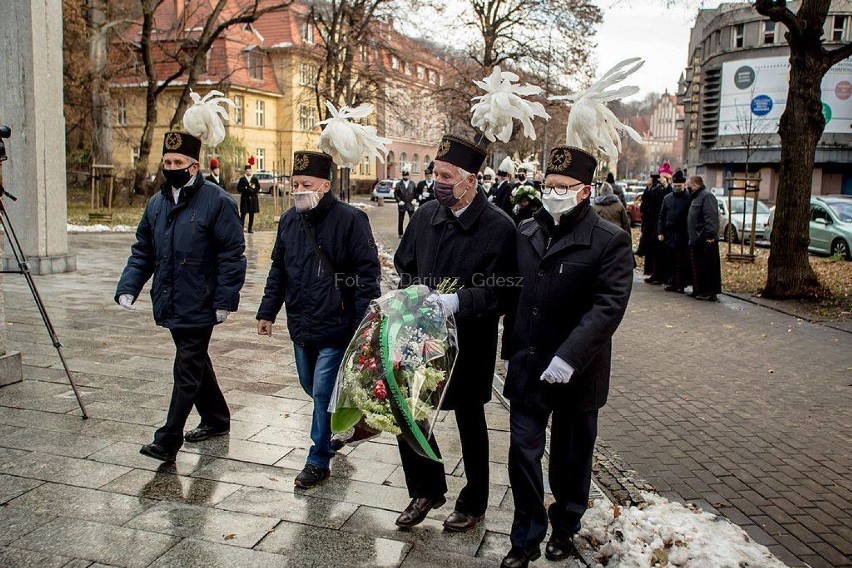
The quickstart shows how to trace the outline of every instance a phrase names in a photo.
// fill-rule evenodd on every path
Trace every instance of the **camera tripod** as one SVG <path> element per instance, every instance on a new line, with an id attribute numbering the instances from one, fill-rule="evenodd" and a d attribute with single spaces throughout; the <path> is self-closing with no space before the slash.
<path id="1" fill-rule="evenodd" d="M 11 274 L 20 274 L 24 276 L 52 342 L 58 353 L 69 381 L 81 410 L 83 419 L 89 418 L 79 391 L 64 356 L 61 343 L 53 326 L 32 276 L 27 259 L 22 249 L 4 204 L 4 194 L 14 201 L 18 199 L 4 189 L 0 183 L 0 225 L 7 236 L 19 270 L 4 270 L 0 273 Z"/>

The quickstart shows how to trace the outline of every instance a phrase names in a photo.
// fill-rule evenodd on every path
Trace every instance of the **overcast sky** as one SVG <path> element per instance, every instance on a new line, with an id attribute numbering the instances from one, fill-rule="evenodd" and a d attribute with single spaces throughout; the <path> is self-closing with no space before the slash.
<path id="1" fill-rule="evenodd" d="M 704 2 L 693 0 L 680 0 L 672 8 L 666 7 L 665 0 L 605 0 L 597 4 L 603 10 L 603 19 L 596 36 L 598 45 L 596 51 L 598 76 L 623 59 L 636 56 L 643 57 L 647 62 L 637 73 L 630 77 L 627 83 L 639 86 L 642 90 L 632 98 L 641 98 L 649 92 L 662 92 L 667 89 L 671 94 L 676 92 L 678 79 L 686 64 L 689 36 L 697 11 L 701 6 L 710 7 L 718 6 L 720 0 L 708 0 Z"/>

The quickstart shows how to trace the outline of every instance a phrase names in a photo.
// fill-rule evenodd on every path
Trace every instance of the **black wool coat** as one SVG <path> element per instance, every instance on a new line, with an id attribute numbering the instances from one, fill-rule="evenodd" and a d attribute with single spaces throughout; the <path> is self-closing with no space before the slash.
<path id="1" fill-rule="evenodd" d="M 381 272 L 377 249 L 368 218 L 364 212 L 338 200 L 329 190 L 323 196 L 317 206 L 306 212 L 300 212 L 292 207 L 280 217 L 269 273 L 256 318 L 274 322 L 283 305 L 286 309 L 288 330 L 293 341 L 303 345 L 324 348 L 346 347 L 367 311 L 371 301 L 380 296 L 380 280 Z M 317 244 L 330 263 L 331 268 L 322 261 L 305 234 L 305 225 L 313 234 Z"/>
<path id="2" fill-rule="evenodd" d="M 494 200 L 494 204 L 508 215 L 511 217 L 513 213 L 512 210 L 513 209 L 511 195 L 514 185 L 507 180 L 499 183 L 494 193 L 495 197 Z"/>
<path id="3" fill-rule="evenodd" d="M 417 196 L 415 194 L 415 185 L 413 181 L 399 180 L 394 187 L 394 197 L 400 210 L 413 212 L 415 208 L 415 201 Z"/>
<path id="4" fill-rule="evenodd" d="M 640 209 L 642 215 L 640 243 L 644 249 L 653 248 L 658 242 L 658 238 L 657 227 L 663 199 L 665 195 L 665 191 L 662 185 L 657 183 L 642 193 Z"/>
<path id="5" fill-rule="evenodd" d="M 455 315 L 458 334 L 459 352 L 442 408 L 450 410 L 490 401 L 497 348 L 498 322 L 510 299 L 511 289 L 516 283 L 515 225 L 511 219 L 478 192 L 471 203 L 458 218 L 448 209 L 436 201 L 429 201 L 415 212 L 395 254 L 394 261 L 401 287 L 419 283 L 435 288 L 446 278 L 458 278 L 459 311 Z"/>
<path id="6" fill-rule="evenodd" d="M 240 214 L 255 213 L 259 213 L 259 201 L 258 194 L 260 190 L 260 185 L 258 180 L 254 175 L 249 181 L 245 176 L 241 176 L 238 181 L 237 190 L 241 194 L 240 205 Z"/>
<path id="7" fill-rule="evenodd" d="M 246 272 L 245 246 L 241 223 L 234 202 L 225 191 L 197 174 L 193 183 L 181 190 L 178 203 L 174 203 L 172 189 L 167 181 L 149 201 L 136 231 L 136 241 L 116 289 L 115 298 L 127 293 L 136 298 L 149 278 L 153 277 L 151 292 L 154 318 L 157 324 L 167 328 L 205 327 L 216 324 L 216 309 L 236 312 Z"/>
<path id="8" fill-rule="evenodd" d="M 688 240 L 687 219 L 691 201 L 688 191 L 684 190 L 670 193 L 664 197 L 658 222 L 657 235 L 664 235 L 664 242 L 667 247 L 687 246 Z"/>
<path id="9" fill-rule="evenodd" d="M 533 406 L 567 409 L 583 412 L 600 409 L 606 403 L 610 381 L 612 338 L 626 310 L 632 287 L 633 260 L 627 233 L 617 226 L 600 218 L 590 207 L 587 200 L 562 217 L 557 228 L 549 213 L 543 209 L 519 227 L 517 242 L 518 264 L 523 283 L 516 298 L 516 307 L 504 320 L 502 357 L 510 362 L 503 394 L 510 400 Z M 539 379 L 555 355 L 574 367 L 575 371 L 568 384 L 550 384 Z"/>

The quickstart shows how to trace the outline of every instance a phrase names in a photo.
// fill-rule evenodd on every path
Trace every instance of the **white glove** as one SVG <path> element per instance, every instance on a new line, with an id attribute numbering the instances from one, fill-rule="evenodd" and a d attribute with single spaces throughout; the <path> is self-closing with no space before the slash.
<path id="1" fill-rule="evenodd" d="M 541 380 L 550 383 L 567 384 L 570 380 L 574 372 L 573 367 L 557 356 L 554 356 L 546 370 L 545 370 L 541 376 Z"/>
<path id="2" fill-rule="evenodd" d="M 136 311 L 136 307 L 132 305 L 134 299 L 132 295 L 128 294 L 123 294 L 119 296 L 118 301 L 120 307 L 127 311 Z"/>
<path id="3" fill-rule="evenodd" d="M 439 298 L 441 303 L 445 318 L 450 316 L 449 315 L 457 313 L 459 309 L 459 299 L 457 294 L 440 294 Z"/>
<path id="4" fill-rule="evenodd" d="M 221 323 L 225 322 L 228 317 L 230 312 L 226 310 L 217 309 L 216 312 L 216 317 L 217 323 Z"/>

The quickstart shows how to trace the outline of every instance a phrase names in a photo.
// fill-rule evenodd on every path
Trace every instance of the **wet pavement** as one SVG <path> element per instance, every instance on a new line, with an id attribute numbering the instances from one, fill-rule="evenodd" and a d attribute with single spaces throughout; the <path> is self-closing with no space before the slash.
<path id="1" fill-rule="evenodd" d="M 140 445 L 151 441 L 154 430 L 164 421 L 169 399 L 174 348 L 168 332 L 153 323 L 147 286 L 133 314 L 120 310 L 111 298 L 134 237 L 127 234 L 71 234 L 69 243 L 78 254 L 78 270 L 74 273 L 38 277 L 37 282 L 91 416 L 83 421 L 61 365 L 22 279 L 8 275 L 5 280 L 9 347 L 23 353 L 25 381 L 0 389 L 0 566 L 408 566 L 496 566 L 509 547 L 508 535 L 513 511 L 508 482 L 508 412 L 497 399 L 487 406 L 491 451 L 490 507 L 483 524 L 467 534 L 445 534 L 441 524 L 452 506 L 433 511 L 422 525 L 410 530 L 398 530 L 393 521 L 409 501 L 394 437 L 386 436 L 343 451 L 332 462 L 332 478 L 310 491 L 294 489 L 293 480 L 302 467 L 308 450 L 311 402 L 298 385 L 292 349 L 283 318 L 275 325 L 273 338 L 257 337 L 254 315 L 262 293 L 275 233 L 263 232 L 247 235 L 248 276 L 239 311 L 215 329 L 209 352 L 233 416 L 230 436 L 184 446 L 175 464 L 165 466 L 138 453 Z M 437 433 L 450 474 L 448 501 L 451 505 L 464 483 L 458 438 L 451 413 L 438 424 Z M 370 210 L 378 241 L 391 251 L 395 244 L 395 207 Z M 199 419 L 193 413 L 186 428 L 192 428 Z"/>

